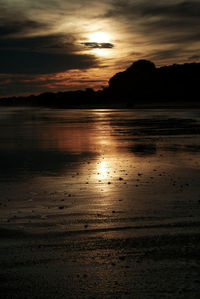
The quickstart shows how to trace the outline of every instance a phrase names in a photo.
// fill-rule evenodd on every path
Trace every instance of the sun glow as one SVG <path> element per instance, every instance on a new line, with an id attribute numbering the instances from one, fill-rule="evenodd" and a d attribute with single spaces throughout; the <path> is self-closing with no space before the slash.
<path id="1" fill-rule="evenodd" d="M 89 37 L 89 42 L 104 43 L 109 43 L 111 39 L 111 37 L 108 33 L 104 32 L 94 32 L 90 34 Z"/>
<path id="2" fill-rule="evenodd" d="M 92 50 L 92 52 L 99 56 L 112 56 L 112 52 L 110 48 L 109 47 L 110 44 L 112 49 L 112 42 L 113 38 L 112 35 L 106 32 L 100 31 L 96 31 L 98 32 L 93 32 L 88 35 L 87 43 L 94 43 L 94 48 L 91 47 L 90 50 Z M 97 44 L 96 46 L 95 48 L 95 44 Z"/>

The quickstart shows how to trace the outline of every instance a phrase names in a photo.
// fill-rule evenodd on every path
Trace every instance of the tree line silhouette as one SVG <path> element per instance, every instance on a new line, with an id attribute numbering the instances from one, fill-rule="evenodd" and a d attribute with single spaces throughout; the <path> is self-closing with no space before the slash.
<path id="1" fill-rule="evenodd" d="M 173 64 L 169 66 L 165 66 L 157 68 L 153 62 L 146 60 L 138 60 L 125 70 L 114 75 L 109 81 L 108 86 L 95 92 L 92 88 L 89 88 L 82 90 L 54 93 L 50 92 L 43 93 L 37 96 L 18 97 L 0 98 L 0 105 L 12 106 L 14 105 L 39 106 L 59 108 L 88 108 L 109 107 L 118 108 L 125 107 L 129 108 L 136 107 L 143 105 L 146 106 L 154 104 L 159 105 L 179 105 L 183 104 L 192 105 L 199 105 L 199 89 L 200 63 Z"/>

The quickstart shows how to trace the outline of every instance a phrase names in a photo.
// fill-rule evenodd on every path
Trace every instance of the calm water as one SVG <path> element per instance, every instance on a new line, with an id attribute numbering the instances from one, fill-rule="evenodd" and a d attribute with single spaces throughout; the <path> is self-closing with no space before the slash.
<path id="1" fill-rule="evenodd" d="M 150 234 L 158 227 L 165 229 L 170 225 L 175 225 L 181 228 L 183 223 L 199 220 L 200 198 L 199 186 L 200 170 L 200 110 L 65 110 L 6 108 L 1 108 L 0 115 L 0 177 L 1 227 L 12 228 L 28 231 L 75 231 L 88 230 L 96 232 L 102 231 L 112 235 L 119 234 L 123 227 L 128 235 L 131 228 L 143 228 L 142 232 Z"/>

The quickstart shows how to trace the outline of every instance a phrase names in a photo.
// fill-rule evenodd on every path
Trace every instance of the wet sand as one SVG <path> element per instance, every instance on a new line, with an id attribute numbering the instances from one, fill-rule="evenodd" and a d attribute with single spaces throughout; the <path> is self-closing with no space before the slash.
<path id="1" fill-rule="evenodd" d="M 200 191 L 199 187 L 200 171 L 200 110 L 73 110 L 25 109 L 3 108 L 0 113 L 0 155 L 1 159 L 0 182 L 0 234 L 1 238 L 0 255 L 0 273 L 1 289 L 0 298 L 165 298 L 200 298 L 200 233 Z"/>

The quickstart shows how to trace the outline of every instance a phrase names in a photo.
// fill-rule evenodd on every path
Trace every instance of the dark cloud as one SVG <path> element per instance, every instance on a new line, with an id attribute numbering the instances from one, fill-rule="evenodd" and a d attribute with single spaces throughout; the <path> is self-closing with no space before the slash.
<path id="1" fill-rule="evenodd" d="M 0 27 L 0 37 L 10 36 L 14 35 L 18 33 L 22 33 L 29 32 L 42 27 L 46 27 L 46 25 L 42 23 L 40 23 L 30 20 L 10 20 L 5 23 L 6 24 L 1 24 Z"/>
<path id="2" fill-rule="evenodd" d="M 106 13 L 105 17 L 110 18 L 114 18 L 118 20 L 124 20 L 127 27 L 128 25 L 130 31 L 136 32 L 144 36 L 146 40 L 154 44 L 163 42 L 167 44 L 171 43 L 178 44 L 176 43 L 199 42 L 200 34 L 200 1 L 168 1 L 164 0 L 161 2 L 153 0 L 150 2 L 146 0 L 136 1 L 126 1 L 128 2 L 118 0 L 118 1 L 113 2 L 113 7 Z"/>
<path id="3" fill-rule="evenodd" d="M 173 48 L 175 49 L 163 50 L 155 50 L 149 53 L 149 57 L 150 56 L 152 60 L 162 60 L 166 58 L 166 57 L 170 58 L 174 57 L 178 57 L 180 55 L 181 51 L 181 49 L 179 48 Z"/>
<path id="4" fill-rule="evenodd" d="M 195 49 L 184 49 L 181 47 L 174 47 L 173 49 L 169 49 L 163 50 L 159 49 L 155 49 L 151 51 L 150 51 L 144 56 L 141 55 L 141 57 L 154 61 L 157 61 L 158 64 L 164 60 L 164 61 L 167 59 L 174 59 L 176 64 L 176 61 L 179 61 L 183 59 L 183 57 L 187 57 L 185 58 L 185 62 L 192 62 L 197 61 L 200 59 L 200 55 L 197 55 Z"/>
<path id="5" fill-rule="evenodd" d="M 164 0 L 163 3 L 156 4 L 151 6 L 149 3 L 145 3 L 145 4 L 141 10 L 143 15 L 158 16 L 164 16 L 174 18 L 172 17 L 184 19 L 190 18 L 188 19 L 195 18 L 199 18 L 200 16 L 200 2 L 198 1 L 187 1 L 175 3 L 166 3 Z"/>
<path id="6" fill-rule="evenodd" d="M 191 56 L 190 55 L 189 60 L 200 60 L 200 53 L 199 55 L 195 54 Z"/>
<path id="7" fill-rule="evenodd" d="M 39 28 L 45 28 L 39 23 L 23 19 L 10 22 L 9 24 L 6 22 L 0 26 L 0 74 L 48 74 L 67 71 L 73 69 L 87 69 L 98 65 L 97 59 L 91 54 L 78 54 L 77 52 L 82 47 L 76 43 L 76 37 L 72 34 L 52 34 L 28 36 L 23 33 L 26 31 L 35 30 Z"/>
<path id="8" fill-rule="evenodd" d="M 34 21 L 25 16 L 26 11 L 24 10 L 18 12 L 15 7 L 9 10 L 7 6 L 1 7 L 1 0 L 0 1 L 0 8 L 2 8 L 0 15 L 0 74 L 50 74 L 75 69 L 87 69 L 98 65 L 98 62 L 94 55 L 81 53 L 81 46 L 76 42 L 77 38 L 75 34 L 67 33 L 53 33 L 55 34 L 50 33 L 47 20 L 45 23 Z"/>
<path id="9" fill-rule="evenodd" d="M 35 93 L 37 94 L 50 89 L 57 83 L 56 80 L 49 80 L 47 79 L 40 81 L 39 75 L 63 72 L 70 70 L 77 69 L 82 70 L 98 66 L 98 60 L 93 54 L 81 54 L 80 51 L 81 47 L 76 41 L 76 37 L 72 34 L 49 34 L 43 35 L 35 34 L 33 37 L 23 33 L 34 31 L 37 33 L 37 29 L 47 29 L 43 24 L 26 20 L 24 17 L 22 20 L 13 21 L 9 23 L 6 21 L 0 25 L 0 96 L 15 95 Z M 66 82 L 59 89 L 66 89 Z"/>
<path id="10" fill-rule="evenodd" d="M 1 3 L 2 1 L 0 0 L 0 38 L 2 37 L 6 37 L 10 36 L 11 37 L 16 36 L 21 34 L 22 35 L 29 33 L 33 33 L 39 29 L 46 29 L 48 28 L 48 24 L 46 22 L 36 21 L 26 16 L 26 11 L 22 9 L 17 8 L 13 3 L 12 7 L 10 7 L 5 4 Z"/>
<path id="11" fill-rule="evenodd" d="M 67 70 L 74 69 L 86 69 L 97 65 L 97 61 L 95 57 L 91 55 L 82 55 L 66 53 L 66 54 L 47 53 L 33 52 L 29 51 L 7 50 L 0 50 L 0 63 L 1 67 L 0 69 L 0 73 L 21 74 L 47 74 L 59 72 L 63 72 Z"/>
<path id="12" fill-rule="evenodd" d="M 40 51 L 46 49 L 50 49 L 48 50 L 55 49 L 68 49 L 68 51 L 74 52 L 79 49 L 75 42 L 75 37 L 69 34 L 50 34 L 48 35 L 25 37 L 16 37 L 18 38 L 6 36 L 2 37 L 1 38 L 1 49 L 5 49 L 26 50 L 38 50 Z"/>
<path id="13" fill-rule="evenodd" d="M 94 49 L 110 49 L 114 47 L 114 44 L 110 43 L 105 43 L 89 42 L 85 42 L 81 44 L 85 45 L 87 48 Z"/>
<path id="14" fill-rule="evenodd" d="M 105 16 L 108 17 L 118 17 L 121 15 L 128 17 L 133 15 L 136 17 L 148 17 L 148 16 L 152 17 L 159 16 L 164 17 L 162 16 L 169 17 L 178 19 L 182 18 L 196 18 L 198 19 L 200 15 L 200 4 L 199 0 L 193 1 L 168 1 L 164 0 L 160 2 L 153 0 L 150 2 L 146 0 L 136 1 L 130 0 L 125 2 L 124 0 L 118 0 L 112 2 L 112 9 L 108 10 Z"/>

